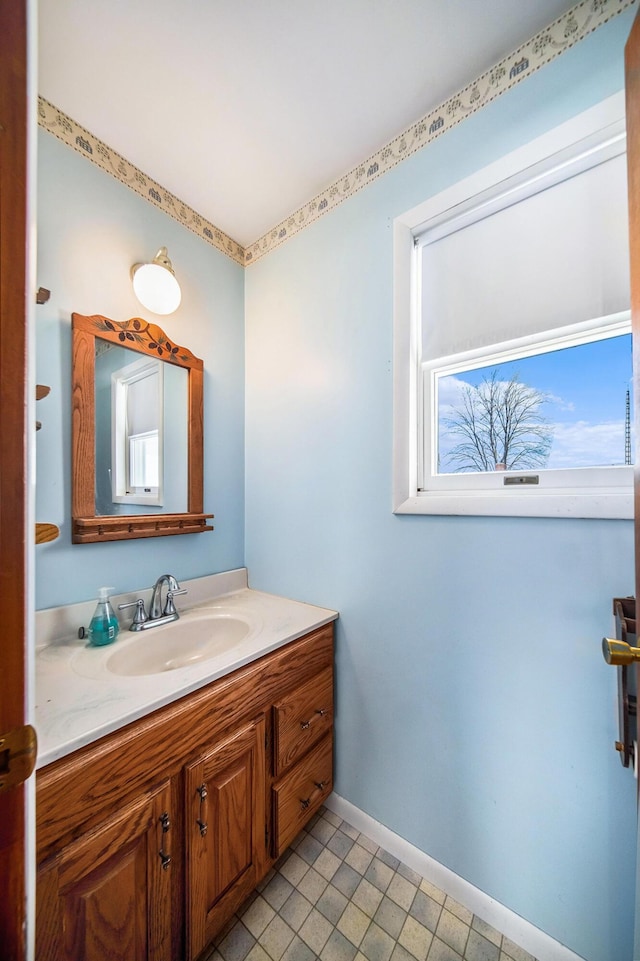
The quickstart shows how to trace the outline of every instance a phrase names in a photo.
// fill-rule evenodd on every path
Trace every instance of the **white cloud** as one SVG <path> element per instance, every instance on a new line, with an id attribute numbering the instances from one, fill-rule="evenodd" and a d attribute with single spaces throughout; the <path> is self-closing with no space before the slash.
<path id="1" fill-rule="evenodd" d="M 548 393 L 545 398 L 546 402 L 556 406 L 563 411 L 575 411 L 575 403 L 572 401 L 566 400 L 562 397 L 554 394 Z"/>
<path id="2" fill-rule="evenodd" d="M 603 466 L 624 463 L 624 419 L 598 424 L 593 424 L 586 421 L 577 421 L 573 423 L 555 423 L 554 428 L 554 439 L 550 458 L 547 467 L 552 468 Z"/>
<path id="3" fill-rule="evenodd" d="M 450 409 L 459 405 L 464 395 L 465 389 L 469 389 L 470 385 L 464 381 L 454 376 L 447 376 L 439 380 L 438 387 L 438 397 L 440 414 L 446 407 L 449 414 Z"/>

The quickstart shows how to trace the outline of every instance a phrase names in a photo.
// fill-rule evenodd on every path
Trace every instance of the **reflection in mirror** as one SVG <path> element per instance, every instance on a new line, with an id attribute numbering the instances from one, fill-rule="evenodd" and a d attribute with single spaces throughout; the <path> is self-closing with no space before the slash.
<path id="1" fill-rule="evenodd" d="M 188 373 L 186 368 L 164 363 L 158 358 L 142 357 L 130 349 L 96 337 L 95 366 L 96 514 L 140 513 L 158 511 L 173 513 L 186 511 L 188 490 L 187 466 L 188 408 Z"/>
<path id="2" fill-rule="evenodd" d="M 141 360 L 128 364 L 111 375 L 111 466 L 109 470 L 112 503 L 163 505 L 164 470 L 163 415 L 164 389 L 162 374 L 163 368 L 158 360 Z M 96 391 L 98 383 L 98 375 L 96 371 Z M 99 450 L 96 442 L 96 457 Z"/>
<path id="3" fill-rule="evenodd" d="M 213 528 L 205 522 L 211 515 L 202 513 L 203 501 L 203 364 L 186 348 L 172 344 L 160 328 L 139 318 L 117 323 L 99 315 L 87 317 L 73 313 L 73 407 L 72 416 L 73 462 L 73 539 L 74 543 L 199 532 Z"/>

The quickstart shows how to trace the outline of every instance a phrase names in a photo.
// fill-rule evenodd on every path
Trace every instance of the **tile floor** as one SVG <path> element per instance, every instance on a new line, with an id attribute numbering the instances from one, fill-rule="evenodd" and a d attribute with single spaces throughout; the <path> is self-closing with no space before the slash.
<path id="1" fill-rule="evenodd" d="M 325 807 L 302 832 L 215 942 L 205 961 L 354 961 L 536 961 L 531 955 L 411 870 Z"/>

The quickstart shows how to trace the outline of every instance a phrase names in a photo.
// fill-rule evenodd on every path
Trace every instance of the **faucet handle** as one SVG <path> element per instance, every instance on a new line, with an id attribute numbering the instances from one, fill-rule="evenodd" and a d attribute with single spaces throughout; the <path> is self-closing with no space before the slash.
<path id="1" fill-rule="evenodd" d="M 177 612 L 173 600 L 174 596 L 188 593 L 187 589 L 168 590 L 164 611 L 163 612 L 163 616 L 177 614 Z"/>
<path id="2" fill-rule="evenodd" d="M 132 623 L 132 630 L 134 625 L 144 624 L 148 619 L 144 604 L 144 600 L 140 598 L 135 601 L 118 605 L 118 609 L 121 610 L 132 607 L 136 607 L 136 609 Z"/>

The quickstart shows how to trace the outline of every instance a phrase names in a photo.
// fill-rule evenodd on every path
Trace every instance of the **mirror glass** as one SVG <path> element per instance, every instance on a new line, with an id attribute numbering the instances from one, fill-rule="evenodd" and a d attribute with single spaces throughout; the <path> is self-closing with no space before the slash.
<path id="1" fill-rule="evenodd" d="M 214 528 L 206 521 L 214 515 L 203 513 L 203 363 L 186 348 L 172 343 L 161 328 L 139 317 L 120 322 L 98 315 L 88 316 L 72 314 L 73 343 L 72 428 L 72 542 L 84 543 L 203 532 Z"/>
<path id="2" fill-rule="evenodd" d="M 95 515 L 186 512 L 188 508 L 188 370 L 184 368 L 164 363 L 158 358 L 144 357 L 128 348 L 95 338 Z"/>

